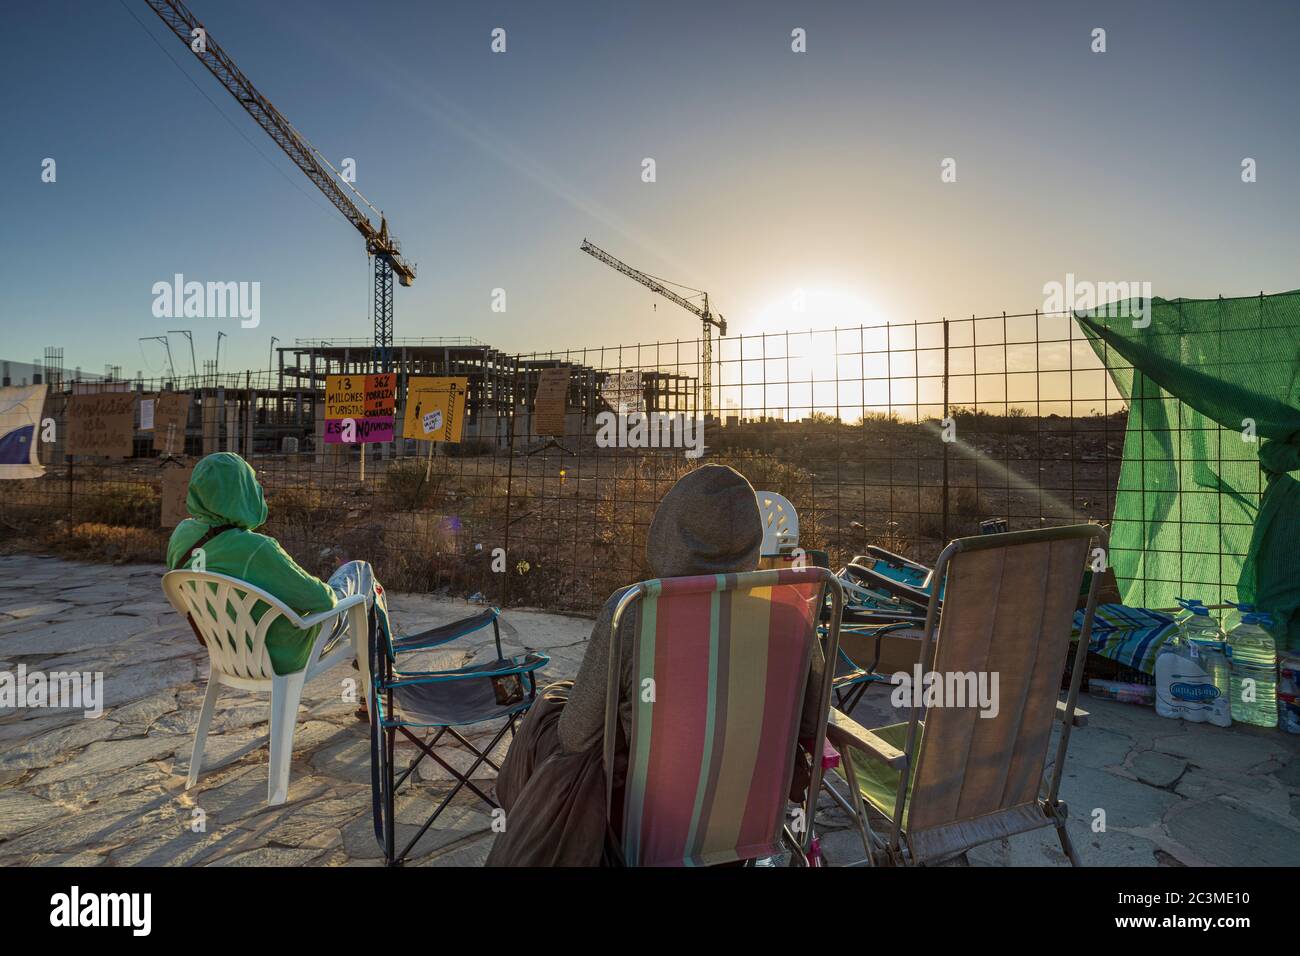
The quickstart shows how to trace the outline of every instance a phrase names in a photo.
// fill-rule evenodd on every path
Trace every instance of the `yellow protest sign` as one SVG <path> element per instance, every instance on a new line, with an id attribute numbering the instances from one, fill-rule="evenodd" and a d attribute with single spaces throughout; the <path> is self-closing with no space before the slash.
<path id="1" fill-rule="evenodd" d="M 403 423 L 403 437 L 427 441 L 441 441 L 459 443 L 462 439 L 468 383 L 467 377 L 410 377 L 408 381 Z"/>

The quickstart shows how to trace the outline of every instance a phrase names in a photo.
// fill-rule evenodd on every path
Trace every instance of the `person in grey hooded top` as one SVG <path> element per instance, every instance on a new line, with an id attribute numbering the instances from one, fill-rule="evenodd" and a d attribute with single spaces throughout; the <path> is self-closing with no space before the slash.
<path id="1" fill-rule="evenodd" d="M 613 609 L 628 588 L 620 588 L 605 602 L 594 626 L 576 680 L 548 685 L 530 710 L 506 756 L 497 781 L 497 798 L 506 812 L 507 828 L 497 836 L 486 865 L 593 866 L 601 863 L 606 831 L 602 744 Z M 683 476 L 667 493 L 658 506 L 647 535 L 645 561 L 655 578 L 752 571 L 758 567 L 763 531 L 755 491 L 741 473 L 722 465 L 705 465 Z M 621 731 L 613 771 L 617 791 L 627 768 L 625 738 L 630 730 L 633 675 L 630 658 L 622 659 L 620 669 Z M 806 694 L 804 725 L 816 729 L 816 695 Z M 822 662 L 815 652 L 812 680 L 820 681 Z"/>

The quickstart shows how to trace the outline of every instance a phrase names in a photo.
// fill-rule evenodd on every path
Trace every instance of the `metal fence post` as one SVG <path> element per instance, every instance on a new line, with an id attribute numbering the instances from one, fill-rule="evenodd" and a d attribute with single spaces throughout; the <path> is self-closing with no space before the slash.
<path id="1" fill-rule="evenodd" d="M 507 444 L 508 463 L 505 514 L 505 523 L 502 546 L 505 557 L 505 566 L 502 573 L 503 577 L 501 587 L 501 607 L 507 607 L 509 602 L 510 558 L 509 552 L 511 517 L 515 427 L 518 404 L 519 359 L 517 355 L 514 359 L 514 367 L 510 397 L 511 403 Z"/>
<path id="2" fill-rule="evenodd" d="M 950 539 L 950 531 L 949 527 L 950 517 L 949 441 L 943 440 L 942 485 L 942 536 L 945 543 Z M 944 316 L 943 323 L 943 417 L 946 421 L 950 415 L 949 402 L 949 326 Z"/>

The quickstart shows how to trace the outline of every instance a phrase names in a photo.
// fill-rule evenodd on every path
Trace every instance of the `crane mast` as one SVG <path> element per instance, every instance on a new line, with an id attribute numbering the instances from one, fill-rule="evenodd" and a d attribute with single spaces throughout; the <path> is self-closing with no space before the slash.
<path id="1" fill-rule="evenodd" d="M 393 280 L 395 276 L 402 286 L 411 286 L 417 267 L 403 258 L 399 241 L 389 234 L 386 220 L 381 213 L 378 227 L 340 186 L 331 169 L 322 160 L 318 151 L 301 135 L 275 106 L 258 91 L 181 0 L 144 0 L 163 22 L 188 48 L 323 194 L 364 237 L 368 255 L 375 257 L 375 359 L 388 371 L 393 334 Z"/>
<path id="2" fill-rule="evenodd" d="M 679 294 L 654 277 L 632 267 L 584 239 L 579 249 L 697 316 L 702 320 L 702 367 L 701 382 L 703 394 L 701 409 L 705 416 L 712 416 L 712 329 L 715 325 L 722 336 L 726 336 L 726 321 L 724 317 L 710 312 L 707 292 L 699 292 L 703 299 L 702 306 Z"/>

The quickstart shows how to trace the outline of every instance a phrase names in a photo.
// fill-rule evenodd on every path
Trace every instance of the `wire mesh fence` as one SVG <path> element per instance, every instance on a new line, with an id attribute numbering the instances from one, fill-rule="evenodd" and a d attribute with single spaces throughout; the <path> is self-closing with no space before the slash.
<path id="1" fill-rule="evenodd" d="M 221 450 L 236 451 L 251 461 L 266 489 L 270 518 L 265 528 L 308 570 L 323 576 L 342 560 L 367 558 L 392 590 L 441 590 L 494 602 L 583 611 L 597 607 L 615 588 L 649 576 L 643 543 L 655 506 L 676 478 L 702 463 L 723 463 L 739 469 L 758 490 L 781 493 L 798 509 L 800 547 L 825 549 L 838 564 L 873 544 L 929 564 L 948 538 L 980 532 L 980 522 L 995 518 L 1011 530 L 1084 520 L 1111 520 L 1128 408 L 1069 314 L 1033 314 L 727 337 L 713 342 L 712 415 L 701 417 L 702 341 L 692 340 L 510 355 L 473 340 L 399 341 L 392 352 L 399 407 L 394 440 L 360 445 L 324 441 L 326 376 L 370 372 L 374 358 L 366 342 L 304 342 L 282 349 L 274 370 L 146 380 L 78 382 L 50 371 L 44 417 L 54 420 L 53 440 L 41 443 L 44 477 L 6 483 L 0 515 L 13 539 L 89 558 L 154 561 L 162 557 L 182 477 L 199 456 Z M 74 394 L 124 390 L 137 395 L 130 458 L 68 455 L 68 412 Z M 428 442 L 402 434 L 403 397 L 412 376 L 465 377 L 468 396 L 460 442 Z M 141 428 L 142 402 L 167 392 L 188 394 L 182 435 Z M 541 428 L 539 390 L 555 377 L 562 368 L 562 427 Z"/>

